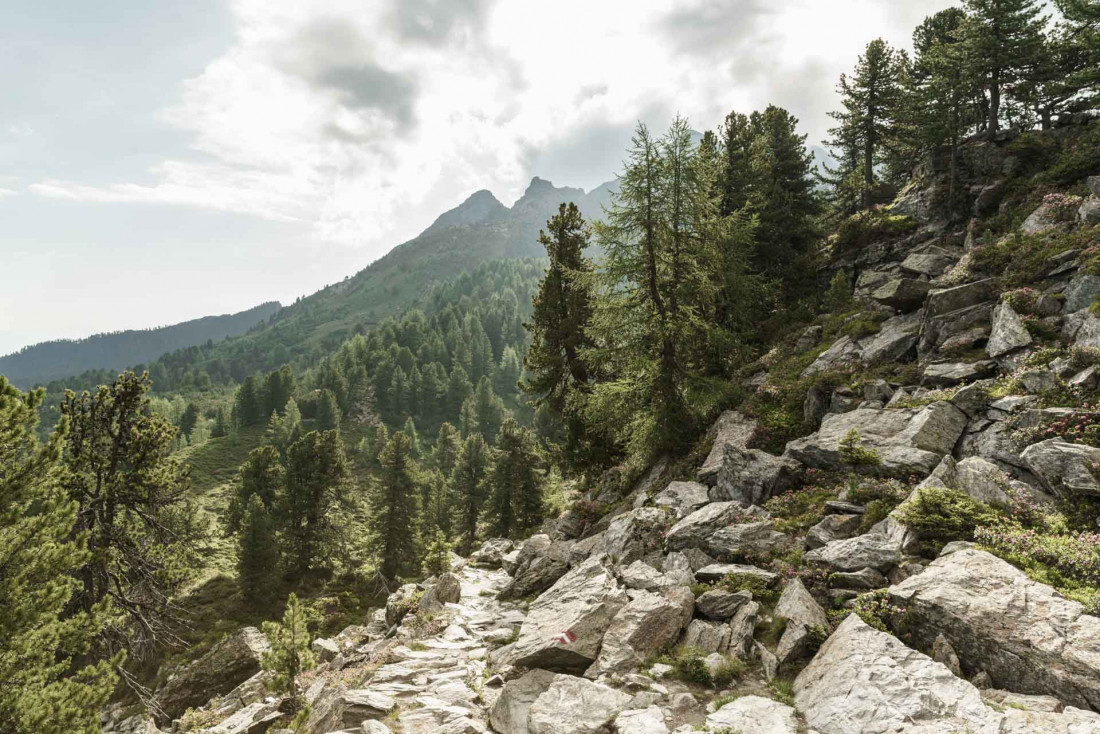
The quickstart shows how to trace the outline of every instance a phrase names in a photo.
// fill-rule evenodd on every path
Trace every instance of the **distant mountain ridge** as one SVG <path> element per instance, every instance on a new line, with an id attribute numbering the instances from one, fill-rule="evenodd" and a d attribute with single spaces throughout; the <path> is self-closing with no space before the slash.
<path id="1" fill-rule="evenodd" d="M 238 313 L 204 317 L 164 327 L 97 334 L 83 339 L 50 341 L 28 346 L 15 353 L 0 358 L 0 373 L 17 386 L 24 388 L 98 369 L 122 369 L 154 360 L 165 354 L 182 348 L 221 341 L 229 337 L 244 334 L 276 313 L 281 307 L 280 303 L 271 301 Z"/>

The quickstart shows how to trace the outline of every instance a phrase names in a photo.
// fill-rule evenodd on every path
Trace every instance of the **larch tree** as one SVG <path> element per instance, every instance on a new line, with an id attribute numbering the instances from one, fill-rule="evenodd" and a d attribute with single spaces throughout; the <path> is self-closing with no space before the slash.
<path id="1" fill-rule="evenodd" d="M 529 429 L 521 426 L 512 418 L 505 422 L 500 431 L 489 476 L 491 493 L 488 510 L 495 534 L 501 537 L 513 537 L 530 531 L 543 521 L 545 511 L 543 494 L 544 478 L 541 458 L 533 432 Z"/>
<path id="2" fill-rule="evenodd" d="M 310 627 L 314 624 L 316 615 L 292 593 L 288 599 L 281 623 L 267 622 L 263 623 L 263 630 L 270 643 L 270 650 L 264 653 L 261 660 L 262 668 L 271 673 L 271 684 L 275 692 L 287 695 L 290 708 L 295 711 L 301 708 L 303 703 L 297 684 L 298 675 L 313 668 L 316 662 L 310 648 Z"/>
<path id="3" fill-rule="evenodd" d="M 240 524 L 252 497 L 257 496 L 265 507 L 270 511 L 275 509 L 286 484 L 286 471 L 279 452 L 274 446 L 263 446 L 251 451 L 240 467 L 234 493 L 227 507 L 225 520 L 226 528 L 231 534 L 240 531 Z"/>
<path id="4" fill-rule="evenodd" d="M 411 439 L 401 431 L 396 431 L 389 440 L 379 458 L 381 467 L 370 489 L 368 526 L 370 533 L 370 547 L 375 554 L 380 574 L 390 579 L 416 572 L 420 567 L 419 544 L 416 530 L 420 520 L 420 494 L 418 490 L 415 465 L 411 453 Z"/>
<path id="5" fill-rule="evenodd" d="M 286 467 L 286 487 L 278 513 L 280 526 L 292 570 L 300 577 L 325 564 L 329 556 L 327 552 L 338 542 L 340 533 L 344 526 L 338 516 L 341 511 L 348 511 L 348 468 L 342 440 L 337 430 L 320 432 L 314 431 L 306 434 L 288 448 Z"/>
<path id="6" fill-rule="evenodd" d="M 45 444 L 39 444 L 34 435 L 44 391 L 21 394 L 0 377 L 0 734 L 92 734 L 99 731 L 98 717 L 117 681 L 113 668 L 121 659 L 100 661 L 83 667 L 74 661 L 85 656 L 103 623 L 107 604 L 68 617 L 63 612 L 80 583 L 74 575 L 90 559 L 81 538 L 73 538 L 77 507 L 58 486 L 57 473 L 68 424 L 63 418 Z"/>
<path id="7" fill-rule="evenodd" d="M 484 504 L 488 494 L 487 479 L 490 463 L 490 455 L 489 448 L 481 435 L 476 433 L 466 438 L 461 447 L 449 483 L 455 515 L 454 527 L 460 540 L 460 547 L 465 554 L 472 551 L 477 540 L 478 522 L 484 508 Z"/>
<path id="8" fill-rule="evenodd" d="M 237 567 L 239 584 L 246 600 L 254 608 L 261 608 L 271 599 L 277 577 L 280 559 L 274 520 L 269 509 L 257 494 L 253 494 L 249 499 L 241 519 L 237 550 Z"/>

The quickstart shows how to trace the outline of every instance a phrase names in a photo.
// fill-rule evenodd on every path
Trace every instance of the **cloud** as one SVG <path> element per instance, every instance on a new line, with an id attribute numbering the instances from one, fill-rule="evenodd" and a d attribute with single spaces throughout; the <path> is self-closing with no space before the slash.
<path id="1" fill-rule="evenodd" d="M 0 198 L 17 195 L 19 192 L 14 190 L 0 187 Z"/>
<path id="2" fill-rule="evenodd" d="M 139 179 L 95 186 L 72 174 L 41 181 L 28 188 L 37 195 L 68 200 L 128 203 L 159 202 L 242 213 L 276 221 L 308 222 L 317 245 L 340 244 L 361 248 L 369 259 L 411 236 L 476 189 L 489 188 L 505 203 L 519 197 L 532 174 L 547 176 L 559 184 L 596 184 L 616 172 L 630 131 L 639 117 L 659 130 L 679 111 L 699 130 L 715 126 L 731 108 L 747 111 L 779 102 L 801 118 L 813 144 L 829 125 L 824 113 L 836 103 L 833 84 L 870 38 L 885 34 L 896 44 L 912 31 L 898 20 L 927 10 L 928 1 L 899 0 L 909 11 L 884 10 L 882 0 L 851 0 L 841 5 L 811 0 L 656 0 L 641 4 L 627 0 L 561 0 L 552 4 L 505 0 L 336 0 L 309 4 L 294 0 L 230 0 L 235 28 L 232 44 L 197 74 L 180 82 L 162 121 L 188 138 L 192 154 L 164 160 Z"/>

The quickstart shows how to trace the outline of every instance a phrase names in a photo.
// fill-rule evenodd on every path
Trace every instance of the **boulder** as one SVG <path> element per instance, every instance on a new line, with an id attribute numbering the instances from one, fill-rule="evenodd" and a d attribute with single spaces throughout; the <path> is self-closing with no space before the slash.
<path id="1" fill-rule="evenodd" d="M 986 671 L 996 686 L 1023 693 L 1052 695 L 1076 707 L 1100 709 L 1100 619 L 1085 614 L 1081 604 L 1065 598 L 1047 586 L 1031 580 L 1020 570 L 988 553 L 974 549 L 964 549 L 936 559 L 922 572 L 888 589 L 891 602 L 906 610 L 906 629 L 918 646 L 931 650 L 938 635 L 943 634 L 957 654 L 964 672 Z"/>
<path id="2" fill-rule="evenodd" d="M 1057 203 L 1044 201 L 1034 212 L 1028 216 L 1020 226 L 1020 231 L 1030 235 L 1039 234 L 1050 231 L 1059 227 L 1066 221 L 1062 206 Z"/>
<path id="3" fill-rule="evenodd" d="M 930 364 L 924 370 L 922 384 L 934 387 L 948 387 L 971 382 L 993 375 L 996 371 L 996 364 L 988 360 L 983 360 L 976 362 L 941 362 Z"/>
<path id="4" fill-rule="evenodd" d="M 539 667 L 562 672 L 582 672 L 596 660 L 604 633 L 621 608 L 629 601 L 626 593 L 607 566 L 603 557 L 594 555 L 570 571 L 533 602 L 507 658 L 516 665 L 531 668 Z"/>
<path id="5" fill-rule="evenodd" d="M 842 366 L 859 362 L 862 355 L 862 351 L 858 343 L 849 336 L 843 336 L 835 342 L 801 373 L 801 377 L 807 377 Z"/>
<path id="6" fill-rule="evenodd" d="M 1100 318 L 1092 314 L 1086 309 L 1066 317 L 1063 329 L 1063 335 L 1073 339 L 1075 347 L 1094 349 L 1100 348 Z"/>
<path id="7" fill-rule="evenodd" d="M 461 594 L 461 583 L 459 578 L 453 573 L 448 572 L 441 575 L 437 580 L 424 594 L 420 599 L 419 610 L 429 613 L 437 613 L 443 609 L 445 605 L 449 603 L 454 604 L 459 602 Z"/>
<path id="8" fill-rule="evenodd" d="M 872 293 L 872 298 L 881 303 L 903 312 L 913 311 L 921 307 L 931 287 L 930 282 L 906 278 L 892 280 L 881 286 Z"/>
<path id="9" fill-rule="evenodd" d="M 491 568 L 500 568 L 503 561 L 504 555 L 511 551 L 513 547 L 513 541 L 506 539 L 489 539 L 484 542 L 480 549 L 474 552 L 470 556 L 470 562 L 476 566 Z"/>
<path id="10" fill-rule="evenodd" d="M 632 700 L 631 696 L 604 685 L 580 678 L 566 675 L 558 675 L 547 689 L 535 699 L 528 712 L 527 729 L 528 734 L 601 734 L 607 730 L 617 715 L 628 707 Z"/>
<path id="11" fill-rule="evenodd" d="M 730 620 L 744 604 L 752 601 L 752 593 L 748 591 L 731 592 L 720 589 L 710 589 L 695 599 L 695 608 L 704 616 L 710 619 L 720 621 Z"/>
<path id="12" fill-rule="evenodd" d="M 568 571 L 570 565 L 572 545 L 569 541 L 553 542 L 546 534 L 537 534 L 528 539 L 519 551 L 513 562 L 512 579 L 499 593 L 500 599 L 521 598 L 541 593 L 550 587 Z"/>
<path id="13" fill-rule="evenodd" d="M 777 550 L 789 547 L 794 542 L 788 536 L 775 530 L 771 520 L 730 525 L 714 532 L 705 543 L 705 550 L 716 559 L 723 561 L 732 561 L 748 556 L 765 555 Z"/>
<path id="14" fill-rule="evenodd" d="M 257 701 L 240 709 L 211 728 L 202 730 L 204 734 L 263 734 L 271 729 L 279 721 L 284 718 L 284 714 L 278 711 L 278 704 L 271 702 Z M 159 730 L 155 728 L 141 734 L 159 734 Z"/>
<path id="15" fill-rule="evenodd" d="M 1095 299 L 1100 293 L 1100 276 L 1088 274 L 1080 274 L 1073 278 L 1064 290 L 1064 296 L 1063 309 L 1065 313 L 1070 314 L 1089 308 Z"/>
<path id="16" fill-rule="evenodd" d="M 338 655 L 340 651 L 339 645 L 333 640 L 325 638 L 316 638 L 310 645 L 311 650 L 319 663 L 324 663 L 330 661 Z"/>
<path id="17" fill-rule="evenodd" d="M 1082 203 L 1078 210 L 1078 219 L 1081 224 L 1085 226 L 1092 226 L 1100 224 L 1100 199 L 1096 198 L 1089 198 Z"/>
<path id="18" fill-rule="evenodd" d="M 754 634 L 760 608 L 760 603 L 753 601 L 743 605 L 729 622 L 730 634 L 728 648 L 728 652 L 743 661 L 748 662 L 755 648 Z"/>
<path id="19" fill-rule="evenodd" d="M 839 571 L 858 571 L 864 568 L 871 568 L 884 572 L 900 563 L 903 553 L 896 539 L 885 533 L 872 530 L 872 532 L 849 539 L 833 541 L 804 555 L 804 561 L 808 563 L 821 563 Z"/>
<path id="20" fill-rule="evenodd" d="M 423 592 L 417 584 L 403 584 L 394 592 L 387 597 L 385 612 L 385 622 L 388 627 L 393 627 L 399 624 L 406 614 L 414 609 L 418 603 L 418 598 Z"/>
<path id="21" fill-rule="evenodd" d="M 522 676 L 506 683 L 489 711 L 489 720 L 492 727 L 496 732 L 512 734 L 528 734 L 528 715 L 532 705 L 538 697 L 548 689 L 558 675 L 550 671 L 534 669 Z"/>
<path id="22" fill-rule="evenodd" d="M 762 734 L 798 734 L 799 730 L 795 710 L 791 707 L 770 699 L 754 695 L 740 696 L 706 717 L 706 724 L 709 731 L 758 732 Z"/>
<path id="23" fill-rule="evenodd" d="M 937 277 L 958 261 L 958 257 L 940 247 L 932 245 L 912 252 L 904 259 L 900 266 L 901 270 L 913 274 L 927 276 L 931 278 Z"/>
<path id="24" fill-rule="evenodd" d="M 920 331 L 923 312 L 918 311 L 913 313 L 893 317 L 883 322 L 878 333 L 860 340 L 860 360 L 866 364 L 874 364 L 901 361 L 906 357 L 917 343 Z"/>
<path id="25" fill-rule="evenodd" d="M 775 615 L 788 621 L 775 652 L 779 665 L 783 665 L 807 652 L 807 647 L 813 634 L 812 628 L 817 627 L 827 632 L 829 624 L 825 612 L 809 593 L 797 576 L 787 584 L 774 610 Z"/>
<path id="26" fill-rule="evenodd" d="M 612 728 L 613 734 L 668 734 L 669 730 L 662 709 L 655 705 L 642 709 L 631 709 L 623 711 L 615 718 Z"/>
<path id="27" fill-rule="evenodd" d="M 746 506 L 761 505 L 768 499 L 785 489 L 798 466 L 788 459 L 775 456 L 759 449 L 747 449 L 726 445 L 723 460 L 717 473 L 715 486 L 710 493 L 710 499 L 720 501 L 736 501 Z"/>
<path id="28" fill-rule="evenodd" d="M 693 619 L 688 625 L 684 632 L 680 641 L 681 646 L 698 650 L 704 654 L 717 653 L 723 653 L 728 650 L 729 646 L 731 631 L 728 624 L 707 621 L 699 619 Z"/>
<path id="29" fill-rule="evenodd" d="M 1023 321 L 1008 303 L 1002 303 L 994 309 L 992 330 L 985 350 L 989 356 L 995 358 L 1031 344 L 1032 338 Z"/>
<path id="30" fill-rule="evenodd" d="M 227 693 L 259 671 L 262 655 L 270 649 L 266 636 L 254 627 L 244 627 L 229 636 L 197 660 L 175 671 L 155 694 L 156 704 L 163 716 L 160 723 L 179 717 L 189 708 L 200 707 L 216 696 Z"/>
<path id="31" fill-rule="evenodd" d="M 724 411 L 714 425 L 715 437 L 711 450 L 707 458 L 697 472 L 697 481 L 713 486 L 717 478 L 717 474 L 723 462 L 726 447 L 746 448 L 756 429 L 756 423 L 737 411 Z"/>
<path id="32" fill-rule="evenodd" d="M 997 279 L 989 278 L 949 288 L 933 290 L 929 292 L 927 299 L 927 309 L 932 316 L 941 316 L 945 314 L 981 304 L 994 298 L 998 292 Z"/>
<path id="33" fill-rule="evenodd" d="M 754 566 L 735 564 L 712 564 L 696 571 L 696 578 L 699 582 L 706 583 L 717 582 L 729 575 L 752 577 L 756 578 L 771 586 L 778 580 L 778 574 Z"/>
<path id="34" fill-rule="evenodd" d="M 710 502 L 707 485 L 696 482 L 673 481 L 652 499 L 653 503 L 660 507 L 667 507 L 672 510 L 677 519 L 681 519 Z"/>
<path id="35" fill-rule="evenodd" d="M 918 411 L 909 409 L 859 409 L 849 413 L 827 415 L 817 433 L 787 443 L 785 455 L 814 468 L 837 470 L 848 468 L 839 450 L 840 441 L 853 429 L 858 431 L 864 447 L 879 452 L 882 465 L 876 468 L 879 473 L 905 477 L 911 474 L 927 475 L 936 467 L 943 455 L 949 454 L 969 422 L 964 412 L 949 403 L 941 401 L 933 403 Z"/>
<path id="36" fill-rule="evenodd" d="M 671 515 L 665 508 L 655 507 L 641 507 L 614 518 L 600 539 L 594 546 L 591 552 L 607 554 L 617 565 L 627 565 L 660 548 L 661 536 L 670 523 Z"/>
<path id="37" fill-rule="evenodd" d="M 1050 492 L 1066 499 L 1071 499 L 1078 495 L 1100 496 L 1100 481 L 1097 477 L 1100 471 L 1093 468 L 1100 465 L 1100 449 L 1080 444 L 1071 444 L 1061 439 L 1053 438 L 1029 446 L 1020 454 L 1027 466 L 1042 482 Z"/>
<path id="38" fill-rule="evenodd" d="M 342 685 L 330 685 L 312 702 L 306 724 L 306 731 L 315 732 L 327 732 L 358 727 L 365 721 L 383 719 L 396 709 L 396 701 L 391 696 L 367 689 L 346 690 Z"/>
<path id="39" fill-rule="evenodd" d="M 648 591 L 659 591 L 674 586 L 690 585 L 693 581 L 693 575 L 690 571 L 690 566 L 685 576 L 681 575 L 675 578 L 659 571 L 643 561 L 636 561 L 620 572 L 620 579 L 627 588 Z"/>
<path id="40" fill-rule="evenodd" d="M 907 647 L 891 635 L 873 629 L 854 614 L 848 616 L 794 681 L 795 705 L 804 716 L 808 726 L 822 734 L 850 734 L 856 732 L 907 732 L 933 734 L 970 731 L 975 733 L 996 734 L 997 714 L 983 703 L 979 691 L 969 683 L 952 675 L 946 667 Z"/>
<path id="41" fill-rule="evenodd" d="M 713 502 L 690 514 L 675 524 L 665 535 L 665 544 L 667 549 L 672 551 L 685 549 L 691 547 L 704 547 L 710 536 L 718 529 L 745 519 L 746 509 L 738 502 L 727 501 L 725 502 Z"/>
<path id="42" fill-rule="evenodd" d="M 687 553 L 681 552 L 672 552 L 665 556 L 662 568 L 665 576 L 679 585 L 691 585 L 694 581 L 695 568 Z M 698 553 L 707 559 L 699 566 L 702 567 L 714 561 L 698 550 Z"/>
<path id="43" fill-rule="evenodd" d="M 836 540 L 846 539 L 855 536 L 862 522 L 862 517 L 857 514 L 828 514 L 821 521 L 808 530 L 803 546 L 808 550 L 814 550 Z"/>
<path id="44" fill-rule="evenodd" d="M 995 464 L 981 457 L 971 456 L 957 462 L 954 468 L 952 487 L 981 502 L 1007 507 L 1013 505 L 1014 501 L 1007 491 L 1011 486 L 1011 478 Z"/>
<path id="45" fill-rule="evenodd" d="M 691 618 L 694 608 L 694 597 L 688 587 L 673 587 L 659 594 L 645 591 L 629 591 L 630 600 L 613 618 L 603 638 L 598 658 L 584 675 L 589 678 L 596 678 L 603 674 L 628 672 L 640 665 L 647 655 L 670 646 L 678 639 L 681 631 Z"/>
<path id="46" fill-rule="evenodd" d="M 832 573 L 829 577 L 829 585 L 834 588 L 849 589 L 876 589 L 888 586 L 890 582 L 883 574 L 872 568 L 865 568 L 858 571 Z"/>

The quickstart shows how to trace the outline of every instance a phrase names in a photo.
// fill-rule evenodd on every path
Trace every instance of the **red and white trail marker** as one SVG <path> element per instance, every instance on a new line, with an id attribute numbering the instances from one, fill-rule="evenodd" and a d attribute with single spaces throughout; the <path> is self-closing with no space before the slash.
<path id="1" fill-rule="evenodd" d="M 571 631 L 568 630 L 561 633 L 554 638 L 557 643 L 564 646 L 576 641 L 576 635 Z"/>

